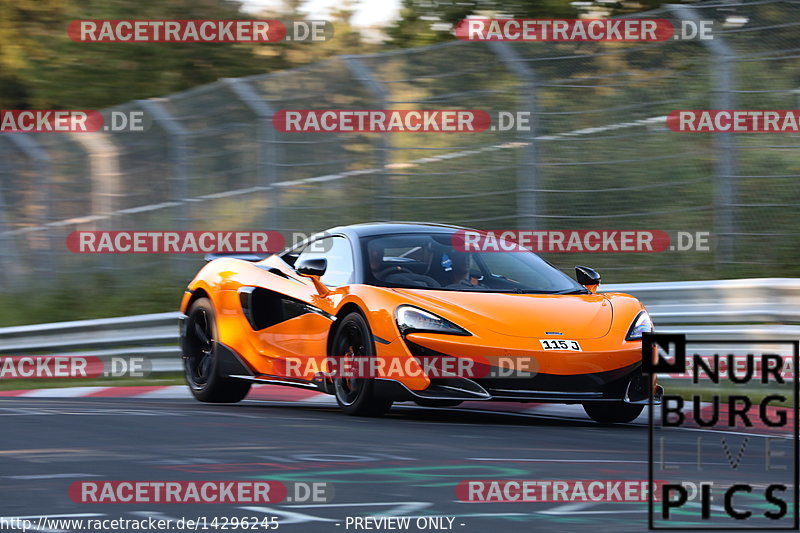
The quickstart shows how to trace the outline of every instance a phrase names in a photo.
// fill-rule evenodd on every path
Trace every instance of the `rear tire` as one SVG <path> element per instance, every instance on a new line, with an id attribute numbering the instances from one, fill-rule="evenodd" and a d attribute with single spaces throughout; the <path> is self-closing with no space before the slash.
<path id="1" fill-rule="evenodd" d="M 636 404 L 630 404 L 621 402 L 607 402 L 587 403 L 583 404 L 584 409 L 589 417 L 600 423 L 624 423 L 633 421 L 640 415 L 644 408 L 644 405 Z"/>
<path id="2" fill-rule="evenodd" d="M 201 402 L 218 403 L 236 403 L 243 399 L 248 393 L 251 387 L 251 383 L 220 376 L 218 372 L 217 340 L 218 334 L 213 305 L 208 298 L 202 297 L 194 301 L 187 311 L 183 343 L 183 358 L 185 379 L 194 397 Z"/>
<path id="3" fill-rule="evenodd" d="M 355 416 L 380 416 L 389 411 L 392 405 L 392 400 L 376 397 L 374 389 L 375 381 L 369 377 L 363 378 L 349 378 L 335 377 L 333 381 L 336 400 L 339 406 L 345 414 Z M 349 355 L 357 357 L 375 357 L 375 352 L 372 334 L 365 318 L 359 312 L 352 312 L 344 317 L 338 324 L 332 345 L 332 354 L 335 358 Z"/>

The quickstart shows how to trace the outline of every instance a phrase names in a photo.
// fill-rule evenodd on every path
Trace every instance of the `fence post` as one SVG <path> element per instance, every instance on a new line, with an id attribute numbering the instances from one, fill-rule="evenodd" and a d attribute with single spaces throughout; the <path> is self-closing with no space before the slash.
<path id="1" fill-rule="evenodd" d="M 107 133 L 97 132 L 89 133 L 70 133 L 71 137 L 88 153 L 90 172 L 90 188 L 92 225 L 95 230 L 103 228 L 107 230 L 113 229 L 114 213 L 118 210 L 117 199 L 121 195 L 120 184 L 119 152 L 117 148 L 108 138 Z M 113 255 L 105 255 L 98 258 L 106 270 L 112 270 L 116 267 L 117 258 Z"/>
<path id="2" fill-rule="evenodd" d="M 19 263 L 19 256 L 16 245 L 15 238 L 16 233 L 12 232 L 7 215 L 8 207 L 5 201 L 5 186 L 7 180 L 2 178 L 3 174 L 10 175 L 11 173 L 5 170 L 7 165 L 5 158 L 0 158 L 0 267 L 0 280 L 3 284 L 5 289 L 7 290 L 18 285 L 18 274 L 17 270 Z M 11 135 L 4 135 L 3 138 L 7 138 Z"/>
<path id="3" fill-rule="evenodd" d="M 391 148 L 390 133 L 386 132 L 380 135 L 377 149 L 378 155 L 377 165 L 383 170 L 375 177 L 375 188 L 378 194 L 377 198 L 375 215 L 378 221 L 392 221 L 392 189 L 391 176 L 388 166 L 388 155 Z M 342 57 L 355 79 L 365 87 L 374 97 L 379 109 L 388 109 L 388 93 L 369 68 L 356 56 L 348 55 Z"/>
<path id="4" fill-rule="evenodd" d="M 714 192 L 713 205 L 714 231 L 717 237 L 716 256 L 716 264 L 733 262 L 735 255 L 733 240 L 736 229 L 733 210 L 737 193 L 735 184 L 736 150 L 732 132 L 718 132 L 713 134 L 714 172 Z M 735 109 L 735 103 L 732 91 L 735 79 L 730 62 L 735 53 L 720 36 L 715 35 L 713 39 L 699 41 L 710 51 L 711 57 L 712 108 L 722 110 Z M 691 20 L 699 26 L 701 19 L 694 7 L 675 4 L 667 4 L 667 8 L 674 14 L 677 19 Z"/>
<path id="5" fill-rule="evenodd" d="M 188 164 L 189 152 L 187 139 L 189 132 L 176 118 L 171 115 L 161 102 L 154 99 L 136 101 L 141 108 L 152 116 L 154 122 L 158 124 L 165 132 L 169 138 L 169 155 L 171 171 L 170 182 L 170 189 L 173 202 L 177 203 L 177 215 L 174 219 L 177 231 L 184 231 L 192 229 L 189 208 Z M 182 260 L 192 261 L 180 253 L 170 262 L 173 272 L 179 275 L 183 273 L 180 265 Z"/>
<path id="6" fill-rule="evenodd" d="M 520 96 L 520 104 L 522 109 L 530 113 L 530 131 L 518 131 L 519 141 L 523 144 L 522 149 L 521 163 L 518 168 L 517 229 L 538 229 L 538 219 L 541 215 L 538 196 L 539 176 L 536 139 L 538 128 L 538 120 L 536 96 L 537 90 L 537 80 L 534 72 L 508 43 L 499 41 L 489 41 L 488 45 L 490 49 L 510 71 L 521 80 L 523 89 Z"/>
<path id="7" fill-rule="evenodd" d="M 43 249 L 37 251 L 38 258 L 34 265 L 34 271 L 51 272 L 56 271 L 53 259 L 55 247 L 52 230 L 49 224 L 52 220 L 53 214 L 51 189 L 50 191 L 51 176 L 50 157 L 46 152 L 30 135 L 20 134 L 8 134 L 4 136 L 20 151 L 33 161 L 36 172 L 37 194 L 37 200 L 40 204 L 42 210 L 41 217 L 36 224 L 44 234 Z"/>
<path id="8" fill-rule="evenodd" d="M 99 132 L 92 133 L 72 133 L 71 137 L 85 149 L 89 157 L 91 189 L 90 193 L 91 201 L 91 213 L 98 221 L 107 216 L 108 222 L 97 224 L 97 226 L 111 228 L 111 218 L 118 207 L 116 199 L 120 194 L 120 181 L 119 152 L 115 145 L 108 139 L 107 134 Z"/>
<path id="9" fill-rule="evenodd" d="M 281 204 L 280 191 L 276 184 L 279 182 L 279 154 L 277 137 L 272 121 L 275 111 L 253 88 L 245 79 L 235 78 L 225 78 L 221 79 L 231 90 L 257 117 L 257 129 L 259 148 L 257 162 L 260 186 L 265 187 L 267 196 L 271 195 L 270 204 L 266 210 L 264 220 L 265 227 L 270 230 L 278 230 L 281 224 L 280 209 Z"/>
<path id="10" fill-rule="evenodd" d="M 190 225 L 190 219 L 187 202 L 189 197 L 188 184 L 188 156 L 187 137 L 189 133 L 178 120 L 169 113 L 160 102 L 150 98 L 150 100 L 138 100 L 137 102 L 169 136 L 169 155 L 172 174 L 169 178 L 171 186 L 172 200 L 179 204 L 178 215 L 175 219 L 177 230 L 188 230 Z"/>

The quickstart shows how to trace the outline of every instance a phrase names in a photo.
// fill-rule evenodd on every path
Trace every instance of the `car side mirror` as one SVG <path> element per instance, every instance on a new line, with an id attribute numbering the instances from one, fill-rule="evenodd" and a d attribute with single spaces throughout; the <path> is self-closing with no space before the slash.
<path id="1" fill-rule="evenodd" d="M 320 296 L 325 296 L 330 292 L 326 286 L 321 282 L 320 277 L 325 274 L 327 267 L 327 260 L 324 258 L 307 258 L 299 261 L 295 266 L 295 270 L 301 275 L 310 278 Z"/>
<path id="2" fill-rule="evenodd" d="M 324 258 L 306 258 L 299 261 L 295 266 L 298 273 L 305 276 L 315 276 L 320 277 L 325 274 L 327 267 L 327 260 Z"/>
<path id="3" fill-rule="evenodd" d="M 579 283 L 587 288 L 590 292 L 595 293 L 601 281 L 601 277 L 599 273 L 593 269 L 585 266 L 575 266 L 576 274 L 576 278 Z"/>

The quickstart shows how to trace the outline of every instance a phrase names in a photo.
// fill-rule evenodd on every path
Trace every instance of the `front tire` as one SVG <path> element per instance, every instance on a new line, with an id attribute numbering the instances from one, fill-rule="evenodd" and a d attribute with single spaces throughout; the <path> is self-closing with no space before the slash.
<path id="1" fill-rule="evenodd" d="M 199 401 L 213 403 L 235 403 L 243 399 L 251 389 L 251 383 L 228 378 L 218 374 L 217 338 L 218 334 L 213 305 L 208 298 L 202 297 L 194 301 L 187 311 L 183 343 L 183 358 L 185 379 L 194 397 Z"/>
<path id="2" fill-rule="evenodd" d="M 357 378 L 335 377 L 333 381 L 336 399 L 339 406 L 345 414 L 356 416 L 380 416 L 389 411 L 392 405 L 392 400 L 377 397 L 374 390 L 375 381 L 368 377 Z M 352 312 L 344 317 L 338 324 L 332 345 L 332 355 L 336 357 L 375 357 L 375 352 L 372 334 L 365 318 L 359 312 Z"/>
<path id="3" fill-rule="evenodd" d="M 605 402 L 587 403 L 583 404 L 584 409 L 589 417 L 600 423 L 626 423 L 634 420 L 643 412 L 644 405 L 638 404 L 630 404 L 621 402 Z"/>

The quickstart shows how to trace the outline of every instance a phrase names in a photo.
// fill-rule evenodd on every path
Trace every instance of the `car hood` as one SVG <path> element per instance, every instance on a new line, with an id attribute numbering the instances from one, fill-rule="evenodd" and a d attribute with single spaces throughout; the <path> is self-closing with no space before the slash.
<path id="1" fill-rule="evenodd" d="M 468 329 L 469 325 L 460 317 L 500 334 L 518 337 L 551 337 L 576 340 L 600 338 L 606 335 L 611 328 L 613 317 L 613 307 L 610 300 L 601 294 L 554 295 L 528 294 L 514 294 L 458 291 L 442 291 L 419 289 L 393 289 L 409 298 L 409 303 L 426 308 Z"/>

